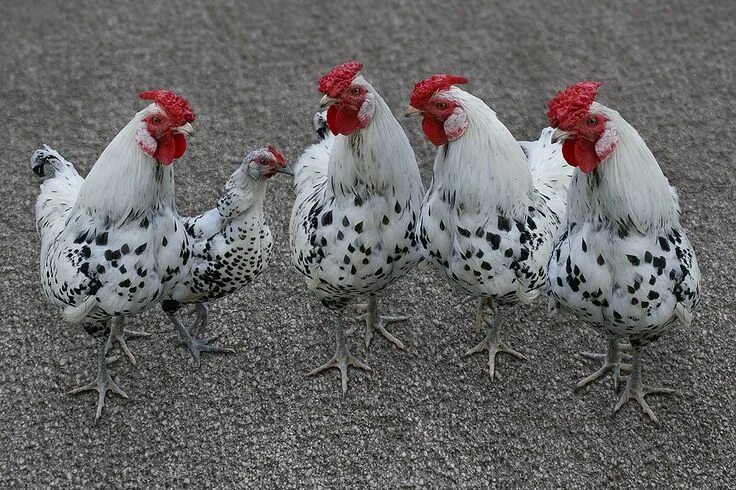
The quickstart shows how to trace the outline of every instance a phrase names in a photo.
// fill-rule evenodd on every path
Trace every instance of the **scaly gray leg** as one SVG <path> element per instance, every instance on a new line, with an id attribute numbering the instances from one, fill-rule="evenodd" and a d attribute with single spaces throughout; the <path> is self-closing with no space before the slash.
<path id="1" fill-rule="evenodd" d="M 125 355 L 134 366 L 136 365 L 136 359 L 135 357 L 127 345 L 126 341 L 130 339 L 150 337 L 151 333 L 129 330 L 124 329 L 124 317 L 117 317 L 112 320 L 113 325 L 105 345 L 105 353 L 107 354 L 114 347 L 114 343 L 117 342 Z"/>
<path id="2" fill-rule="evenodd" d="M 586 352 L 580 354 L 589 359 L 600 361 L 602 363 L 602 367 L 577 383 L 575 389 L 576 391 L 604 376 L 607 372 L 611 371 L 613 380 L 614 391 L 618 392 L 621 378 L 621 371 L 627 372 L 631 369 L 631 364 L 622 363 L 622 355 L 621 351 L 625 349 L 616 337 L 609 338 L 607 353 L 605 354 Z"/>
<path id="3" fill-rule="evenodd" d="M 614 409 L 613 414 L 617 413 L 623 405 L 633 399 L 637 401 L 644 411 L 653 422 L 658 423 L 658 419 L 645 400 L 645 395 L 656 394 L 671 394 L 675 392 L 675 389 L 647 386 L 642 383 L 641 374 L 642 367 L 641 363 L 642 347 L 633 346 L 633 358 L 631 372 L 628 377 L 625 389 Z"/>
<path id="4" fill-rule="evenodd" d="M 170 319 L 175 326 L 180 336 L 181 342 L 187 346 L 193 357 L 195 366 L 199 368 L 200 362 L 200 357 L 202 352 L 221 353 L 235 353 L 233 348 L 214 346 L 210 343 L 216 340 L 217 336 L 198 339 L 193 337 L 180 320 L 176 317 L 176 313 L 167 313 Z"/>
<path id="5" fill-rule="evenodd" d="M 488 364 L 491 380 L 499 377 L 495 370 L 495 358 L 498 353 L 507 353 L 521 360 L 529 360 L 526 356 L 509 347 L 500 339 L 501 333 L 500 318 L 501 316 L 499 308 L 495 308 L 494 317 L 492 324 L 486 317 L 485 320 L 487 332 L 486 336 L 483 341 L 465 353 L 466 357 L 484 350 L 488 350 L 489 358 Z"/>
<path id="6" fill-rule="evenodd" d="M 111 391 L 126 399 L 129 397 L 112 378 L 108 369 L 107 365 L 105 344 L 101 340 L 95 339 L 97 344 L 97 350 L 98 372 L 96 380 L 86 385 L 73 389 L 67 393 L 74 395 L 88 391 L 98 391 L 98 399 L 95 419 L 95 423 L 99 420 L 102 410 L 105 405 L 105 399 L 107 391 Z"/>
<path id="7" fill-rule="evenodd" d="M 198 322 L 195 328 L 196 328 L 195 333 L 196 332 L 198 336 L 203 336 L 207 333 L 208 319 L 208 303 L 197 303 L 194 307 L 194 311 L 198 318 Z"/>
<path id="8" fill-rule="evenodd" d="M 336 351 L 333 357 L 324 364 L 308 373 L 307 376 L 313 376 L 325 370 L 332 368 L 340 369 L 341 375 L 342 392 L 344 397 L 347 390 L 348 380 L 348 366 L 352 365 L 357 368 L 371 371 L 371 368 L 361 360 L 350 353 L 349 348 L 344 329 L 343 310 L 336 313 L 336 319 L 334 327 L 336 339 Z"/>
<path id="9" fill-rule="evenodd" d="M 366 347 L 369 347 L 375 331 L 379 333 L 385 338 L 401 350 L 406 350 L 405 344 L 387 331 L 386 326 L 392 323 L 409 320 L 407 316 L 383 316 L 378 313 L 378 299 L 374 296 L 370 296 L 367 304 L 362 304 L 354 305 L 353 308 L 358 311 L 365 311 L 364 315 L 361 315 L 360 319 L 365 319 L 366 323 L 365 343 Z"/>

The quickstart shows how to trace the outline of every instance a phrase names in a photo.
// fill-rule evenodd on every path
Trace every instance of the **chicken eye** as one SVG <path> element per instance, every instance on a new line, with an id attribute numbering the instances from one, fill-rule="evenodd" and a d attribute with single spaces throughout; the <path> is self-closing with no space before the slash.
<path id="1" fill-rule="evenodd" d="M 592 126 L 594 126 L 598 123 L 597 118 L 593 117 L 592 117 L 587 120 L 587 125 Z"/>
<path id="2" fill-rule="evenodd" d="M 153 124 L 160 124 L 162 121 L 162 119 L 158 116 L 154 116 L 151 120 Z"/>
<path id="3" fill-rule="evenodd" d="M 446 102 L 440 101 L 436 103 L 436 107 L 439 109 L 444 110 L 447 106 Z"/>
<path id="4" fill-rule="evenodd" d="M 360 93 L 360 88 L 356 87 L 354 89 L 353 87 L 351 91 L 353 95 L 359 95 Z"/>

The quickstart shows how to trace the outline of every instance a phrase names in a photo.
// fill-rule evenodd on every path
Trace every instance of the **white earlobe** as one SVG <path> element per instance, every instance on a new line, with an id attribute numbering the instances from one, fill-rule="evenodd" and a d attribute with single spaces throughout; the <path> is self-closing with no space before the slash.
<path id="1" fill-rule="evenodd" d="M 449 141 L 456 139 L 464 133 L 468 126 L 468 120 L 467 115 L 464 110 L 459 107 L 456 107 L 451 115 L 444 121 L 444 131 Z"/>
<path id="2" fill-rule="evenodd" d="M 157 148 L 157 142 L 151 135 L 145 127 L 140 127 L 136 133 L 136 141 L 139 148 L 142 151 L 148 156 L 153 158 Z"/>
<path id="3" fill-rule="evenodd" d="M 375 98 L 373 93 L 367 93 L 364 101 L 360 108 L 358 115 L 358 119 L 361 128 L 366 127 L 373 117 L 375 112 Z"/>
<path id="4" fill-rule="evenodd" d="M 601 162 L 610 157 L 617 145 L 619 140 L 619 135 L 617 130 L 610 122 L 605 124 L 605 128 L 604 131 L 596 143 L 595 148 L 596 153 Z"/>

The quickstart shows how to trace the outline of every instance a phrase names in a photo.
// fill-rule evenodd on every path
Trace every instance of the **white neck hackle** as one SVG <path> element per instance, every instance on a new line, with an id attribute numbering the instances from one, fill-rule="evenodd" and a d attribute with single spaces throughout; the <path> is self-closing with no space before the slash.
<path id="1" fill-rule="evenodd" d="M 94 165 L 81 188 L 75 205 L 77 209 L 83 208 L 93 215 L 118 223 L 129 217 L 149 215 L 152 211 L 162 207 L 174 208 L 174 182 L 172 165 L 164 166 L 141 151 L 138 147 L 135 135 L 137 130 L 145 125 L 143 119 L 152 111 L 157 109 L 156 104 L 151 104 L 140 112 L 119 132 L 102 153 Z"/>
<path id="2" fill-rule="evenodd" d="M 349 136 L 337 135 L 330 155 L 328 170 L 329 183 L 336 197 L 346 196 L 352 199 L 355 194 L 365 197 L 372 193 L 383 195 L 392 194 L 409 195 L 412 186 L 421 181 L 415 157 L 405 132 L 385 102 L 372 86 L 359 75 L 352 83 L 362 85 L 373 97 L 375 109 L 372 119 L 365 128 L 358 129 Z"/>
<path id="3" fill-rule="evenodd" d="M 609 158 L 599 164 L 595 171 L 586 174 L 576 169 L 569 191 L 568 200 L 568 210 L 570 220 L 582 220 L 591 215 L 605 225 L 629 228 L 633 227 L 641 233 L 646 234 L 652 230 L 664 230 L 679 226 L 679 206 L 671 188 L 655 158 L 638 132 L 615 111 L 596 102 L 591 105 L 591 112 L 605 116 L 618 133 L 618 144 Z"/>
<path id="4" fill-rule="evenodd" d="M 438 191 L 445 189 L 451 192 L 456 190 L 456 201 L 462 208 L 476 210 L 486 210 L 494 213 L 498 212 L 518 220 L 524 220 L 533 189 L 533 182 L 527 159 L 515 138 L 497 117 L 494 111 L 480 99 L 454 86 L 447 91 L 447 95 L 460 105 L 467 115 L 468 125 L 464 133 L 456 139 L 446 144 L 447 148 L 440 147 L 435 160 L 433 184 Z"/>

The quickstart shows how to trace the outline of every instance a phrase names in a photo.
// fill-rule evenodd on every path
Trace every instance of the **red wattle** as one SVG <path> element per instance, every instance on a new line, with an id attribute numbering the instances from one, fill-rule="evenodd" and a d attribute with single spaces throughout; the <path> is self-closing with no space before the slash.
<path id="1" fill-rule="evenodd" d="M 360 126 L 360 122 L 358 118 L 358 111 L 353 109 L 335 106 L 331 106 L 328 110 L 327 119 L 328 125 L 333 133 L 337 134 L 350 135 Z"/>
<path id="2" fill-rule="evenodd" d="M 593 171 L 600 162 L 600 160 L 596 152 L 594 143 L 585 140 L 573 139 L 563 141 L 563 157 L 567 163 L 578 168 L 585 173 L 589 173 Z"/>
<path id="3" fill-rule="evenodd" d="M 449 141 L 445 132 L 443 123 L 426 113 L 422 122 L 422 127 L 423 131 L 432 144 L 439 146 L 446 144 Z"/>
<path id="4" fill-rule="evenodd" d="M 173 161 L 176 148 L 176 144 L 172 135 L 166 134 L 157 140 L 158 144 L 156 151 L 154 154 L 154 158 L 164 165 L 170 165 Z"/>
<path id="5" fill-rule="evenodd" d="M 187 142 L 185 136 L 182 134 L 178 133 L 173 136 L 175 147 L 174 155 L 174 159 L 178 159 L 182 157 L 186 150 L 187 146 Z"/>

